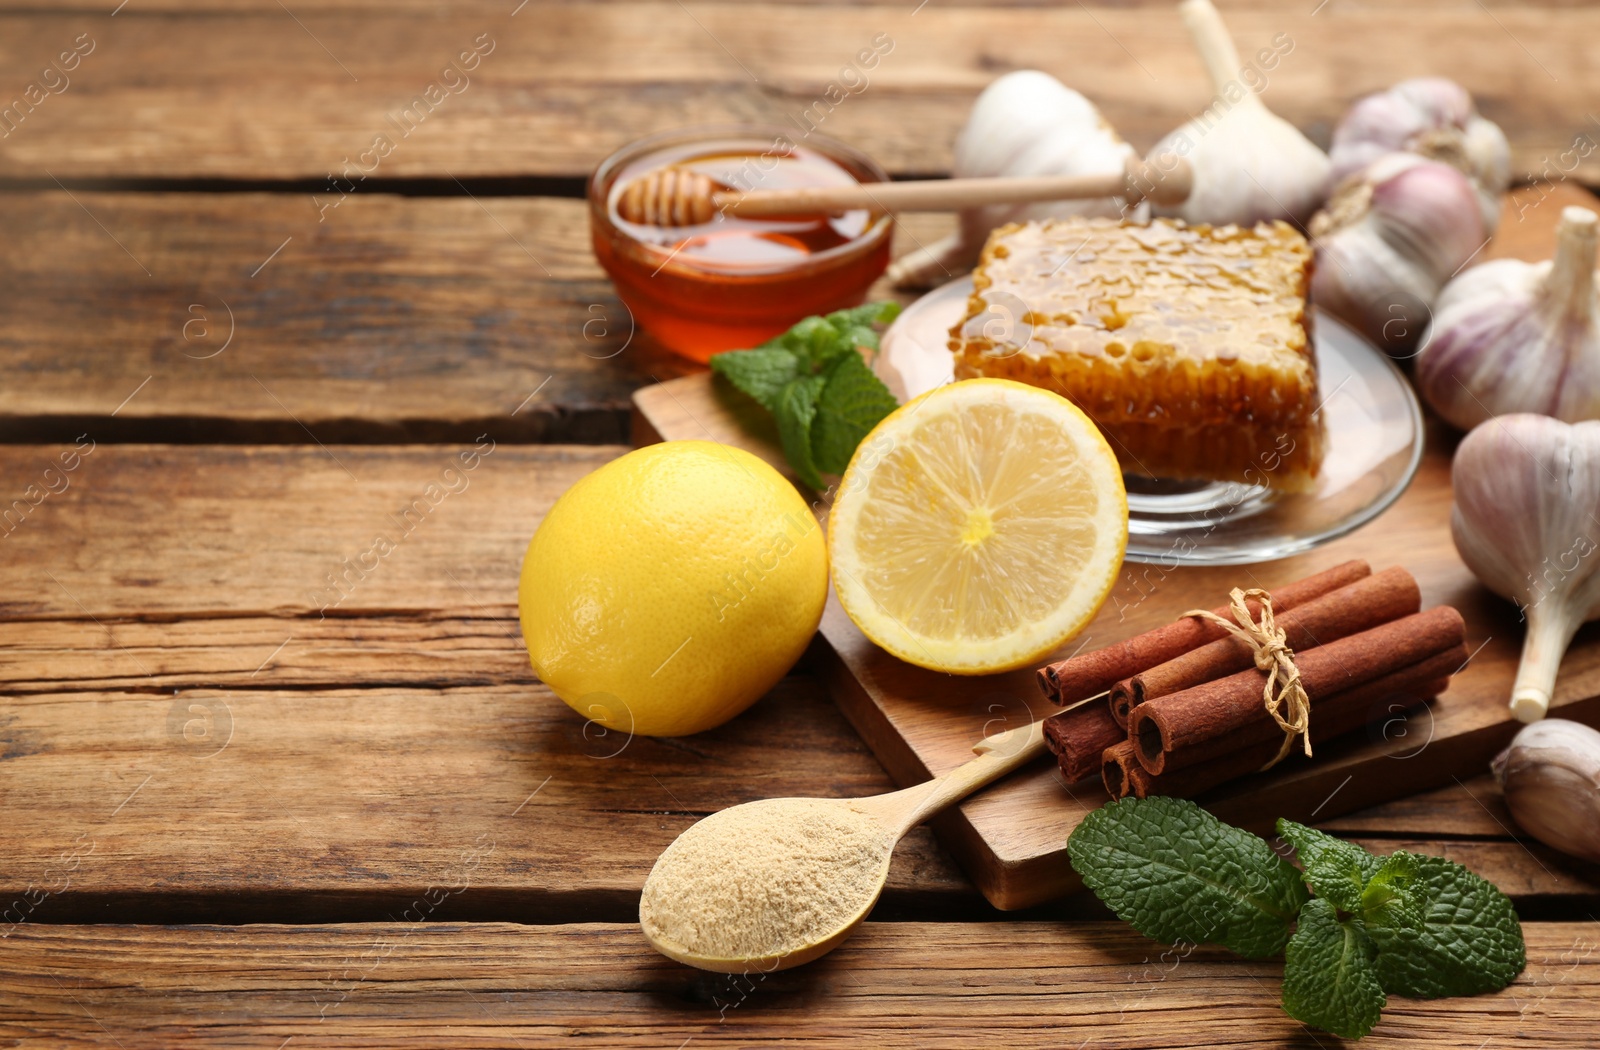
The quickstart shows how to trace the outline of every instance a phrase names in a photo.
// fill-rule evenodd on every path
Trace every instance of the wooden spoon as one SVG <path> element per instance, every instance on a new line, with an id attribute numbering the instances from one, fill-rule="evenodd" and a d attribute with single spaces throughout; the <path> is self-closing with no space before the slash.
<path id="1" fill-rule="evenodd" d="M 840 213 L 860 209 L 890 212 L 953 210 L 1002 203 L 1122 197 L 1132 203 L 1147 197 L 1162 205 L 1176 205 L 1187 199 L 1192 189 L 1192 172 L 1186 160 L 1168 153 L 1157 162 L 1130 158 L 1125 172 L 1094 175 L 968 178 L 741 191 L 725 188 L 703 173 L 672 167 L 656 169 L 628 182 L 617 199 L 617 213 L 626 222 L 667 227 L 709 223 L 719 212 L 746 218 Z"/>
<path id="2" fill-rule="evenodd" d="M 659 861 L 646 883 L 641 905 L 641 923 L 647 938 L 659 952 L 677 961 L 709 971 L 724 973 L 770 972 L 794 967 L 816 959 L 841 944 L 865 918 L 877 901 L 887 877 L 894 845 L 914 826 L 1027 762 L 1044 750 L 1043 721 L 983 738 L 972 749 L 980 756 L 937 778 L 908 788 L 862 799 L 798 799 L 785 801 L 831 808 L 842 818 L 870 821 L 881 833 L 877 847 L 867 847 L 859 861 L 878 864 L 876 883 L 862 888 L 858 899 L 842 910 L 845 917 L 832 929 L 817 932 L 802 943 L 788 945 L 780 953 L 745 957 L 718 956 L 655 934 L 663 924 L 651 910 L 652 886 L 662 876 L 663 866 Z M 741 820 L 738 827 L 720 831 L 724 841 L 714 842 L 719 854 L 729 856 L 749 850 L 751 844 L 749 827 Z M 778 800 L 765 800 L 731 808 L 709 816 L 692 828 L 700 837 L 736 823 L 729 815 Z M 750 911 L 752 901 L 729 901 L 729 907 Z M 714 893 L 716 888 L 695 886 L 685 890 L 701 894 Z M 724 912 L 722 919 L 743 917 Z"/>

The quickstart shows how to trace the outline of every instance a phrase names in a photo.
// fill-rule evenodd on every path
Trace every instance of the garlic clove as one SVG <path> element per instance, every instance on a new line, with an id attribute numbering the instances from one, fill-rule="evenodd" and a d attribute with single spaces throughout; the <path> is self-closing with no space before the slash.
<path id="1" fill-rule="evenodd" d="M 1454 168 L 1407 153 L 1387 154 L 1341 184 L 1325 208 L 1309 224 L 1317 255 L 1312 284 L 1312 300 L 1356 328 L 1391 355 L 1404 356 L 1413 349 L 1427 328 L 1431 307 L 1445 281 L 1471 259 L 1488 239 L 1470 180 Z"/>
<path id="2" fill-rule="evenodd" d="M 1367 96 L 1351 106 L 1334 131 L 1330 153 L 1333 180 L 1341 181 L 1390 152 L 1409 152 L 1456 167 L 1473 181 L 1486 229 L 1493 230 L 1498 222 L 1502 198 L 1510 183 L 1509 144 L 1497 125 L 1478 114 L 1467 90 L 1445 78 L 1428 77 L 1405 80 L 1386 91 Z"/>
<path id="3" fill-rule="evenodd" d="M 979 97 L 955 145 L 953 176 L 978 177 L 1111 174 L 1122 172 L 1134 153 L 1087 98 L 1045 73 L 1032 69 L 1008 73 L 990 84 Z M 962 211 L 957 233 L 896 259 L 887 274 L 895 287 L 924 287 L 949 280 L 973 267 L 991 230 L 1006 223 L 1075 216 L 1122 217 L 1126 209 L 1118 198 L 994 205 Z M 1127 213 L 1140 221 L 1148 212 L 1143 204 Z"/>
<path id="4" fill-rule="evenodd" d="M 1542 415 L 1510 414 L 1483 423 L 1461 441 L 1452 464 L 1451 536 L 1464 563 L 1489 590 L 1517 604 L 1527 623 L 1526 636 L 1510 702 L 1513 715 L 1522 722 L 1542 719 L 1550 704 L 1562 655 L 1579 626 L 1600 614 L 1600 518 L 1600 421 L 1570 425 Z"/>
<path id="5" fill-rule="evenodd" d="M 1497 124 L 1481 116 L 1475 116 L 1468 121 L 1464 138 L 1464 146 L 1472 166 L 1472 173 L 1483 207 L 1486 226 L 1492 231 L 1497 228 L 1505 195 L 1511 183 L 1510 147 L 1504 132 Z"/>
<path id="6" fill-rule="evenodd" d="M 1574 207 L 1563 210 L 1555 259 L 1540 264 L 1501 259 L 1472 268 L 1449 282 L 1435 304 L 1433 321 L 1417 358 L 1416 379 L 1420 394 L 1443 418 L 1461 429 L 1470 429 L 1492 416 L 1531 411 L 1571 422 L 1600 418 L 1600 306 L 1597 302 L 1596 254 L 1600 231 L 1594 212 Z"/>
<path id="7" fill-rule="evenodd" d="M 1326 197 L 1331 163 L 1326 155 L 1288 122 L 1272 113 L 1253 90 L 1241 83 L 1239 56 L 1220 16 L 1210 0 L 1183 0 L 1180 13 L 1212 81 L 1216 95 L 1204 112 L 1161 140 L 1152 155 L 1174 154 L 1188 159 L 1194 171 L 1194 189 L 1182 205 L 1155 208 L 1153 213 L 1197 223 L 1250 225 L 1263 220 L 1286 219 L 1303 225 Z"/>
<path id="8" fill-rule="evenodd" d="M 1600 863 L 1600 732 L 1579 723 L 1562 719 L 1549 719 L 1524 727 L 1492 764 L 1492 770 L 1503 791 L 1506 804 L 1517 824 L 1540 841 L 1567 854 Z"/>

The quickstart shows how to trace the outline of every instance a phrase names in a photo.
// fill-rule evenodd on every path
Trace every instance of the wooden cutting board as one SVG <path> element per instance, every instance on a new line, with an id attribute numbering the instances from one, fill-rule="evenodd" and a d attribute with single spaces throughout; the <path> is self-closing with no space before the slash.
<path id="1" fill-rule="evenodd" d="M 1224 820 L 1263 830 L 1277 818 L 1319 820 L 1480 774 L 1517 729 L 1505 710 L 1523 636 L 1517 611 L 1479 585 L 1458 558 L 1449 535 L 1449 460 L 1457 436 L 1431 422 L 1426 453 L 1413 484 L 1388 512 L 1355 533 L 1307 554 L 1272 563 L 1235 567 L 1177 567 L 1128 563 L 1103 611 L 1066 651 L 1109 644 L 1173 619 L 1185 609 L 1222 605 L 1231 586 L 1276 586 L 1351 558 L 1366 558 L 1377 569 L 1400 563 L 1417 575 L 1426 606 L 1453 604 L 1466 618 L 1470 662 L 1432 707 L 1408 714 L 1380 708 L 1370 712 L 1366 731 L 1318 747 L 1314 761 L 1299 759 L 1216 790 L 1201 800 Z M 973 743 L 983 736 L 1057 711 L 1038 691 L 1032 669 L 971 679 L 910 667 L 864 638 L 831 594 L 812 656 L 845 714 L 895 780 L 905 786 L 943 773 L 969 759 Z M 1079 887 L 1066 855 L 1066 838 L 1083 815 L 1107 801 L 1098 783 L 1063 784 L 1053 760 L 1043 759 L 934 820 L 935 830 L 990 901 L 1001 910 L 1029 907 Z M 788 473 L 770 420 L 742 396 L 700 373 L 640 390 L 635 396 L 634 443 L 706 438 L 746 448 Z M 1600 208 L 1600 202 L 1581 189 L 1566 184 L 1520 191 L 1509 199 L 1501 229 L 1485 257 L 1549 258 L 1559 209 L 1568 203 Z M 1559 716 L 1600 723 L 1600 624 L 1581 631 L 1563 664 L 1554 705 Z"/>

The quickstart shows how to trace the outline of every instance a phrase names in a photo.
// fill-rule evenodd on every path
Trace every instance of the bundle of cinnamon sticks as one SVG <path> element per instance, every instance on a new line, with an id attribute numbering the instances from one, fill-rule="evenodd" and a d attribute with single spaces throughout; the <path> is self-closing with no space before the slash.
<path id="1" fill-rule="evenodd" d="M 1070 709 L 1045 720 L 1045 737 L 1070 783 L 1099 773 L 1112 796 L 1193 795 L 1271 764 L 1285 749 L 1285 732 L 1263 702 L 1268 675 L 1257 667 L 1251 646 L 1211 619 L 1187 615 L 1172 623 L 1114 645 L 1046 666 L 1037 675 L 1047 698 Z M 1422 611 L 1420 589 L 1411 574 L 1399 566 L 1376 573 L 1358 559 L 1270 591 L 1270 602 L 1309 703 L 1308 746 L 1361 728 L 1373 712 L 1418 705 L 1447 688 L 1449 677 L 1466 662 L 1465 625 L 1458 611 L 1445 605 Z M 1262 615 L 1259 602 L 1248 603 L 1251 618 Z M 1226 607 L 1213 613 L 1233 621 Z"/>

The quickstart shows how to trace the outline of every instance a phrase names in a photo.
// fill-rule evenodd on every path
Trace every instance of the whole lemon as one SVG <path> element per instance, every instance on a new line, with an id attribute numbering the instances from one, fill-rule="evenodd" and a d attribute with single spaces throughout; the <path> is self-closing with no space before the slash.
<path id="1" fill-rule="evenodd" d="M 534 534 L 524 558 L 519 587 L 520 622 L 534 670 L 577 713 L 609 729 L 651 736 L 683 736 L 717 726 L 743 711 L 778 682 L 802 654 L 820 621 L 828 586 L 825 538 L 804 499 L 776 470 L 752 454 L 711 441 L 675 441 L 635 450 L 584 477 L 557 501 Z"/>

